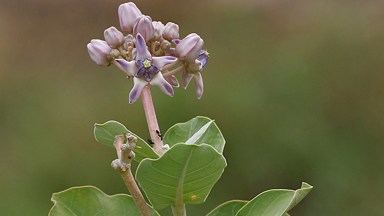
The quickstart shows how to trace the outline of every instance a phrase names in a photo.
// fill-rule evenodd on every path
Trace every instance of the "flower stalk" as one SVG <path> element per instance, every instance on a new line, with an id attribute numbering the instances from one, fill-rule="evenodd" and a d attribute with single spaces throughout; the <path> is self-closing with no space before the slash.
<path id="1" fill-rule="evenodd" d="M 162 138 L 160 134 L 160 131 L 157 119 L 153 102 L 151 94 L 150 86 L 146 85 L 143 90 L 141 95 L 142 101 L 143 106 L 147 122 L 148 128 L 152 142 L 154 143 L 153 146 L 154 150 L 158 155 L 162 155 L 163 153 L 163 143 Z"/>

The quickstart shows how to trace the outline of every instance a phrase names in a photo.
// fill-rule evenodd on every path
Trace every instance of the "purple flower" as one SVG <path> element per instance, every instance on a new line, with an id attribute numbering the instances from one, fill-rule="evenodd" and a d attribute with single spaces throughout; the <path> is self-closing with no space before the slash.
<path id="1" fill-rule="evenodd" d="M 89 53 L 91 59 L 98 65 L 105 66 L 110 64 L 110 60 L 109 55 L 112 49 L 108 46 L 107 42 L 102 40 L 97 39 L 93 39 L 90 43 L 87 44 L 88 53 Z"/>
<path id="2" fill-rule="evenodd" d="M 148 16 L 141 16 L 137 18 L 135 24 L 133 28 L 133 35 L 135 36 L 139 34 L 141 34 L 145 41 L 148 41 L 154 38 L 155 34 L 155 30 L 153 25 L 152 24 L 152 19 Z"/>
<path id="3" fill-rule="evenodd" d="M 129 95 L 129 102 L 132 104 L 139 98 L 142 91 L 145 86 L 149 84 L 158 86 L 162 91 L 170 96 L 174 96 L 174 92 L 172 86 L 165 80 L 160 71 L 165 65 L 175 62 L 177 59 L 176 57 L 168 56 L 156 57 L 152 57 L 146 46 L 146 43 L 142 35 L 139 32 L 136 36 L 136 59 L 131 61 L 127 61 L 123 59 L 116 59 L 115 61 L 120 69 L 121 68 L 128 76 L 133 76 L 134 85 Z"/>
<path id="4" fill-rule="evenodd" d="M 109 46 L 113 48 L 116 48 L 120 46 L 124 43 L 125 39 L 123 33 L 122 33 L 114 27 L 112 26 L 104 31 L 104 37 Z"/>
<path id="5" fill-rule="evenodd" d="M 205 67 L 208 61 L 209 53 L 203 50 L 202 50 L 195 61 L 196 62 L 190 63 L 185 64 L 185 71 L 183 71 L 182 78 L 182 83 L 185 90 L 192 79 L 193 78 L 194 78 L 195 86 L 195 92 L 198 99 L 202 98 L 204 86 L 203 85 L 203 80 L 201 74 L 202 69 Z"/>
<path id="6" fill-rule="evenodd" d="M 128 32 L 128 33 L 132 33 L 134 25 L 135 25 L 136 18 L 137 18 L 143 14 L 141 12 L 133 2 L 128 2 L 130 3 L 125 3 L 120 5 L 118 9 L 119 20 L 120 22 L 120 26 L 122 30 Z"/>
<path id="7" fill-rule="evenodd" d="M 179 37 L 179 26 L 177 24 L 170 22 L 168 22 L 165 26 L 165 27 L 162 34 L 163 38 L 170 41 L 174 39 L 178 39 Z"/>
<path id="8" fill-rule="evenodd" d="M 202 49 L 204 42 L 201 38 L 200 36 L 195 33 L 192 33 L 188 35 L 178 43 L 175 49 L 175 55 L 181 59 L 182 60 L 184 60 L 188 62 L 194 62 L 199 55 Z"/>
<path id="9" fill-rule="evenodd" d="M 155 40 L 159 40 L 161 38 L 163 31 L 165 27 L 163 23 L 159 21 L 153 21 L 152 24 L 155 30 L 154 36 Z"/>

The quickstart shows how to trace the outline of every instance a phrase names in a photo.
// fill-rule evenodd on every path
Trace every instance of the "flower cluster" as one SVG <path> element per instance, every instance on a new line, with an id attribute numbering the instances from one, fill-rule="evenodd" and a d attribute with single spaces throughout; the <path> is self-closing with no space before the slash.
<path id="1" fill-rule="evenodd" d="M 143 89 L 146 85 L 154 85 L 159 87 L 162 91 L 168 95 L 173 96 L 174 92 L 172 88 L 180 86 L 178 80 L 174 75 L 178 73 L 182 73 L 182 84 L 185 89 L 193 78 L 194 79 L 196 95 L 200 99 L 203 93 L 203 82 L 201 74 L 202 70 L 208 62 L 208 52 L 202 49 L 204 42 L 198 34 L 192 33 L 181 39 L 179 37 L 179 27 L 176 23 L 169 22 L 165 25 L 159 21 L 152 21 L 151 17 L 145 15 L 138 9 L 134 3 L 130 2 L 119 6 L 118 11 L 120 26 L 121 30 L 127 34 L 125 35 L 113 26 L 104 31 L 104 40 L 97 39 L 93 39 L 87 46 L 90 57 L 97 65 L 106 66 L 113 64 L 123 71 L 129 77 L 133 77 L 134 85 L 129 95 L 129 102 L 134 103 L 140 96 Z"/>

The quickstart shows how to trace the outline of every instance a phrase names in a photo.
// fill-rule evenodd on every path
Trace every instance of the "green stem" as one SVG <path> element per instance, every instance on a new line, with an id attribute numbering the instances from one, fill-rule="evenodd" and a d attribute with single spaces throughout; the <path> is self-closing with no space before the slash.
<path id="1" fill-rule="evenodd" d="M 172 206 L 172 211 L 174 216 L 187 216 L 186 212 L 185 205 L 184 203 L 181 203 L 181 205 L 176 203 L 176 205 L 174 206 Z"/>

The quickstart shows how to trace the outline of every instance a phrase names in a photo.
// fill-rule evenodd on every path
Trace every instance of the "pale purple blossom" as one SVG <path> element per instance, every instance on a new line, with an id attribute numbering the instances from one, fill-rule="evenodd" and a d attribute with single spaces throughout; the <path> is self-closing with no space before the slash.
<path id="1" fill-rule="evenodd" d="M 126 32 L 131 33 L 133 32 L 133 29 L 136 19 L 137 18 L 143 14 L 141 12 L 133 2 L 128 2 L 130 3 L 125 3 L 120 5 L 118 9 L 119 20 L 121 29 Z"/>
<path id="2" fill-rule="evenodd" d="M 140 96 L 145 86 L 150 85 L 158 86 L 163 92 L 170 96 L 174 96 L 174 91 L 172 86 L 179 87 L 179 82 L 176 75 L 181 73 L 181 84 L 185 89 L 193 78 L 195 85 L 195 91 L 198 99 L 202 98 L 204 86 L 201 72 L 209 60 L 207 51 L 202 50 L 204 43 L 203 39 L 195 33 L 191 33 L 182 39 L 179 39 L 179 26 L 173 22 L 169 22 L 165 25 L 159 21 L 152 21 L 152 18 L 141 13 L 134 3 L 130 2 L 119 6 L 118 11 L 119 19 L 121 30 L 129 34 L 124 34 L 114 27 L 107 28 L 104 32 L 105 41 L 97 39 L 93 39 L 87 46 L 88 51 L 91 58 L 96 64 L 106 66 L 112 63 L 124 72 L 128 77 L 133 78 L 134 85 L 129 94 L 129 102 L 134 103 Z"/>
<path id="3" fill-rule="evenodd" d="M 185 90 L 192 79 L 193 77 L 195 84 L 195 92 L 198 99 L 202 98 L 204 86 L 203 85 L 203 81 L 201 73 L 202 69 L 204 68 L 208 61 L 208 56 L 209 56 L 208 52 L 204 51 L 201 51 L 195 62 L 191 63 L 188 63 L 184 66 L 186 67 L 182 74 L 182 83 Z"/>
<path id="4" fill-rule="evenodd" d="M 201 37 L 195 33 L 192 33 L 188 35 L 178 43 L 175 49 L 175 54 L 179 59 L 184 60 L 190 62 L 194 62 L 195 60 L 199 55 L 202 49 L 204 42 L 202 38 L 201 40 Z"/>
<path id="5" fill-rule="evenodd" d="M 170 22 L 168 22 L 165 26 L 163 31 L 162 34 L 163 38 L 167 40 L 172 41 L 174 39 L 178 39 L 179 37 L 179 26 L 177 24 Z"/>
<path id="6" fill-rule="evenodd" d="M 162 37 L 162 34 L 165 27 L 163 23 L 160 21 L 153 21 L 152 24 L 154 28 L 155 32 L 154 34 L 154 38 L 158 40 L 159 39 Z"/>
<path id="7" fill-rule="evenodd" d="M 89 43 L 87 45 L 88 52 L 92 60 L 98 65 L 105 66 L 110 64 L 110 60 L 109 55 L 111 51 L 111 49 L 108 45 L 107 42 L 99 39 L 94 39 Z"/>
<path id="8" fill-rule="evenodd" d="M 152 24 L 152 19 L 148 16 L 144 16 L 144 15 L 137 18 L 135 24 L 133 28 L 133 35 L 135 36 L 139 34 L 141 34 L 145 41 L 148 41 L 154 38 L 155 34 L 155 30 L 153 25 Z"/>
<path id="9" fill-rule="evenodd" d="M 104 31 L 104 37 L 109 46 L 113 48 L 116 48 L 120 46 L 124 43 L 125 39 L 123 33 L 122 33 L 114 27 L 112 26 Z"/>
<path id="10" fill-rule="evenodd" d="M 142 91 L 145 86 L 149 84 L 158 86 L 162 91 L 170 96 L 174 96 L 174 92 L 172 87 L 164 78 L 160 71 L 164 66 L 174 62 L 178 59 L 172 56 L 152 57 L 146 46 L 145 41 L 141 34 L 137 34 L 136 39 L 136 59 L 131 61 L 127 61 L 123 59 L 115 59 L 116 63 L 120 65 L 124 70 L 128 76 L 133 76 L 134 86 L 131 91 L 129 95 L 129 102 L 133 103 L 139 98 Z"/>

